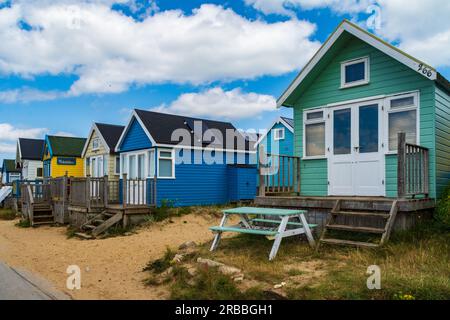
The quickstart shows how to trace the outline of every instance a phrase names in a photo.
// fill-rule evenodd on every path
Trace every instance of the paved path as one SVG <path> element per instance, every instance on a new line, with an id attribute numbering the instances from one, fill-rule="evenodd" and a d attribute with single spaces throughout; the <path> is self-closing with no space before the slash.
<path id="1" fill-rule="evenodd" d="M 13 269 L 0 261 L 0 300 L 50 300 L 69 299 L 69 297 L 62 293 L 57 291 L 48 283 L 44 280 L 39 278 L 24 270 Z"/>

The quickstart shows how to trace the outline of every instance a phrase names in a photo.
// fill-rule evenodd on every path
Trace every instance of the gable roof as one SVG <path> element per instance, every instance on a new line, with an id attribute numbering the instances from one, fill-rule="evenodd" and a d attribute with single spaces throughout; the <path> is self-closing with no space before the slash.
<path id="1" fill-rule="evenodd" d="M 45 141 L 42 139 L 35 139 L 19 138 L 18 141 L 18 145 L 19 155 L 21 160 L 41 160 L 42 158 L 44 146 Z"/>
<path id="2" fill-rule="evenodd" d="M 4 159 L 3 162 L 2 168 L 2 172 L 15 172 L 20 173 L 21 171 L 21 170 L 16 168 L 15 164 L 15 160 L 11 159 Z"/>
<path id="3" fill-rule="evenodd" d="M 93 134 L 94 130 L 96 130 L 106 149 L 108 153 L 115 152 L 115 147 L 121 135 L 125 128 L 125 126 L 108 124 L 100 123 L 93 123 L 89 133 L 82 151 L 82 157 L 84 157 L 88 149 L 89 144 Z"/>
<path id="4" fill-rule="evenodd" d="M 50 152 L 52 156 L 60 156 L 81 157 L 84 145 L 86 141 L 86 138 L 71 137 L 59 136 L 46 136 L 46 140 L 49 147 Z"/>
<path id="5" fill-rule="evenodd" d="M 344 34 L 349 34 L 365 42 L 407 66 L 424 77 L 435 82 L 450 92 L 450 87 L 449 82 L 432 67 L 416 58 L 413 57 L 401 50 L 378 37 L 347 20 L 343 20 L 325 42 L 322 46 L 305 66 L 277 101 L 277 107 L 285 106 L 292 107 L 292 101 L 287 101 L 291 95 L 303 82 L 306 78 L 313 70 L 321 60 Z M 426 68 L 427 72 L 424 73 L 420 65 Z"/>
<path id="6" fill-rule="evenodd" d="M 276 119 L 266 132 L 264 134 L 260 135 L 258 141 L 255 143 L 254 148 L 256 148 L 268 134 L 273 128 L 275 125 L 280 123 L 284 125 L 287 129 L 293 133 L 294 133 L 294 119 L 281 116 L 280 117 Z"/>
<path id="7" fill-rule="evenodd" d="M 218 149 L 227 149 L 226 133 L 228 129 L 236 132 L 240 132 L 229 122 L 225 122 L 205 119 L 195 118 L 180 115 L 176 115 L 150 111 L 135 109 L 132 114 L 131 118 L 121 136 L 117 144 L 116 150 L 120 150 L 120 145 L 125 137 L 134 119 L 138 121 L 141 126 L 150 140 L 153 146 L 173 146 L 180 145 L 194 147 L 201 147 L 196 144 L 199 138 L 194 132 L 195 122 L 202 122 L 202 135 L 208 129 L 213 129 L 217 130 L 221 133 L 222 137 L 218 137 L 217 141 L 220 145 L 217 146 Z M 172 133 L 178 129 L 185 129 L 190 132 L 191 142 L 190 146 L 184 139 L 181 143 L 177 141 L 172 141 Z M 243 148 L 234 142 L 234 150 L 243 151 L 249 151 L 251 142 L 249 139 L 245 139 L 245 147 Z M 202 141 L 202 147 L 209 147 L 216 148 L 209 141 Z"/>

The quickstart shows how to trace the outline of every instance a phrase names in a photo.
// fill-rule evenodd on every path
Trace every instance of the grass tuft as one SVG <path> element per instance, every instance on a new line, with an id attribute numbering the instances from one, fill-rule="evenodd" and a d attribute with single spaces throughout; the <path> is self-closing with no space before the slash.
<path id="1" fill-rule="evenodd" d="M 0 220 L 14 220 L 16 218 L 16 214 L 13 210 L 9 209 L 0 209 Z"/>

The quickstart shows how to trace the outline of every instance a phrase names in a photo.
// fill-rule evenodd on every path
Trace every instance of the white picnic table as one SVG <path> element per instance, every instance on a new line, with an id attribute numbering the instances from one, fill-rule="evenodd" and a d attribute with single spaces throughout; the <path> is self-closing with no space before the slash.
<path id="1" fill-rule="evenodd" d="M 268 237 L 273 237 L 274 241 L 268 260 L 273 260 L 277 253 L 282 239 L 288 237 L 305 234 L 311 247 L 315 248 L 315 242 L 311 230 L 318 225 L 312 224 L 308 224 L 304 214 L 308 212 L 305 210 L 296 210 L 272 208 L 244 207 L 240 207 L 232 209 L 222 210 L 223 216 L 219 226 L 210 227 L 209 229 L 215 233 L 215 236 L 210 251 L 217 249 L 219 243 L 223 232 L 234 232 L 247 234 L 262 235 Z M 240 219 L 240 224 L 231 226 L 226 225 L 230 215 L 238 215 Z M 254 223 L 270 224 L 274 227 L 263 227 Z M 274 219 L 267 219 L 266 216 L 272 216 Z M 299 221 L 291 221 L 294 219 L 299 219 Z M 250 216 L 256 216 L 256 218 L 250 218 Z"/>

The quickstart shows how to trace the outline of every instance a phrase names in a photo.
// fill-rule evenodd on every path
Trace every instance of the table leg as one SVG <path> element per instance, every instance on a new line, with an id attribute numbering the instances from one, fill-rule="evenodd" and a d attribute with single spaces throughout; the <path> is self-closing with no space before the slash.
<path id="1" fill-rule="evenodd" d="M 269 258 L 270 261 L 274 259 L 275 258 L 279 248 L 284 233 L 286 229 L 287 224 L 289 219 L 289 216 L 283 216 L 282 219 L 278 229 L 278 233 L 275 237 L 273 245 L 270 253 Z"/>
<path id="2" fill-rule="evenodd" d="M 249 219 L 248 215 L 240 215 L 240 220 L 246 228 L 251 229 L 252 229 L 252 228 L 249 223 Z"/>
<path id="3" fill-rule="evenodd" d="M 310 229 L 307 221 L 305 217 L 304 218 L 304 214 L 300 214 L 299 217 L 302 223 L 309 243 L 312 248 L 315 248 L 315 241 L 313 237 L 312 233 Z"/>
<path id="4" fill-rule="evenodd" d="M 220 241 L 222 232 L 217 232 L 215 235 L 213 242 L 211 246 L 210 251 L 214 251 L 217 247 Z M 226 214 L 224 214 L 220 223 L 220 227 L 226 226 L 225 225 L 228 219 L 228 215 Z"/>

